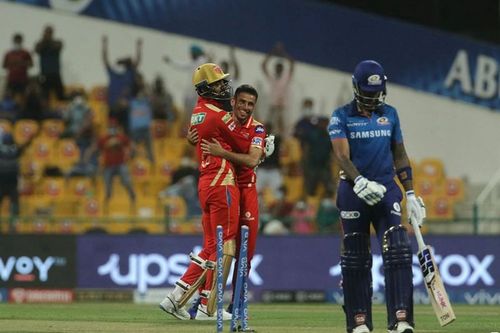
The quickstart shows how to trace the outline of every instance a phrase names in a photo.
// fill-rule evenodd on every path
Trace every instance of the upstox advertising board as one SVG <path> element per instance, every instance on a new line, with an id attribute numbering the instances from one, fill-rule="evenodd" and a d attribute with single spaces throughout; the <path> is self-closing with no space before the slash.
<path id="1" fill-rule="evenodd" d="M 74 288 L 76 283 L 75 256 L 75 248 L 76 236 L 57 236 L 35 235 L 10 235 L 8 236 L 0 236 L 0 287 L 15 288 L 13 287 L 30 288 Z"/>
<path id="2" fill-rule="evenodd" d="M 112 288 L 135 289 L 142 294 L 151 288 L 170 288 L 178 280 L 190 263 L 189 252 L 199 252 L 202 240 L 201 236 L 115 236 L 94 235 L 78 237 L 78 288 Z M 325 299 L 336 302 L 341 300 L 341 270 L 339 262 L 340 252 L 340 238 L 333 236 L 290 236 L 286 237 L 259 237 L 256 253 L 252 261 L 252 268 L 249 278 L 250 288 L 257 300 L 273 299 L 279 297 L 288 297 L 296 301 L 320 301 Z M 435 255 L 443 280 L 451 298 L 455 301 L 473 304 L 500 304 L 500 266 L 499 262 L 500 244 L 496 237 L 452 236 L 430 236 L 425 239 L 435 247 Z M 374 295 L 383 298 L 384 282 L 382 258 L 377 241 L 372 239 L 372 248 L 374 257 L 372 270 Z M 417 294 L 416 302 L 426 303 L 423 281 L 416 255 L 413 256 L 413 280 Z"/>

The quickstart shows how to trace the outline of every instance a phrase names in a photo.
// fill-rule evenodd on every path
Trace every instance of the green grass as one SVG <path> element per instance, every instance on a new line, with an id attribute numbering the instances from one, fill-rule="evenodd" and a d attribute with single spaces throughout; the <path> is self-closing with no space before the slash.
<path id="1" fill-rule="evenodd" d="M 215 322 L 179 321 L 166 314 L 153 305 L 140 305 L 124 303 L 75 303 L 67 305 L 27 304 L 0 304 L 0 332 L 73 332 L 78 333 L 93 332 L 131 332 L 160 333 L 173 332 L 178 333 L 215 332 Z M 250 304 L 250 326 L 260 333 L 338 332 L 343 333 L 345 320 L 340 306 L 331 304 Z M 488 333 L 500 330 L 500 306 L 473 306 L 455 305 L 455 310 L 458 320 L 444 328 L 440 327 L 430 306 L 417 306 L 415 310 L 417 327 L 416 333 L 437 332 L 472 333 Z M 387 332 L 385 328 L 385 308 L 381 306 L 373 306 L 375 332 Z M 229 323 L 225 322 L 225 332 L 229 332 Z"/>

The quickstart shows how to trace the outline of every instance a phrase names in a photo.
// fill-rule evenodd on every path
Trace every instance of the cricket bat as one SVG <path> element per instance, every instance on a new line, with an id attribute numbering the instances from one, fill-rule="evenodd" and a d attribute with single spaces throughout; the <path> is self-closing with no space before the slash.
<path id="1" fill-rule="evenodd" d="M 453 310 L 439 272 L 438 267 L 435 262 L 430 246 L 425 244 L 418 224 L 415 220 L 411 222 L 418 245 L 418 252 L 417 254 L 424 281 L 434 311 L 441 326 L 445 326 L 454 321 L 456 317 Z"/>

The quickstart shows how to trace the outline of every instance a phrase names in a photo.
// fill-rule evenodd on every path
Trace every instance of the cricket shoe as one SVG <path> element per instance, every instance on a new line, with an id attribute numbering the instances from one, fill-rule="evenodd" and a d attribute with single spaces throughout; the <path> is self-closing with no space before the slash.
<path id="1" fill-rule="evenodd" d="M 198 310 L 196 315 L 195 320 L 204 320 L 202 321 L 211 320 L 216 320 L 217 318 L 216 314 L 215 314 L 211 316 L 209 315 L 207 310 L 207 306 L 203 304 L 198 305 Z M 223 320 L 226 321 L 231 320 L 232 316 L 231 314 L 224 310 L 223 311 Z"/>
<path id="2" fill-rule="evenodd" d="M 370 332 L 369 328 L 365 325 L 360 325 L 356 327 L 352 330 L 352 333 L 370 333 Z"/>
<path id="3" fill-rule="evenodd" d="M 182 306 L 182 308 L 178 306 L 178 302 L 175 301 L 172 296 L 168 295 L 159 305 L 160 309 L 180 320 L 187 320 L 191 319 L 190 315 Z"/>
<path id="4" fill-rule="evenodd" d="M 414 333 L 414 328 L 405 321 L 401 321 L 397 323 L 395 328 L 394 330 L 390 330 L 387 332 L 392 333 Z"/>

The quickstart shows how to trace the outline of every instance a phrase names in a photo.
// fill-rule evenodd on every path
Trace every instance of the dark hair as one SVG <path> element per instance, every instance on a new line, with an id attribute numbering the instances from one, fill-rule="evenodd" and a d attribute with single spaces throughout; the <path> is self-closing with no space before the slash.
<path id="1" fill-rule="evenodd" d="M 22 34 L 18 33 L 16 33 L 13 37 L 13 41 L 16 42 L 21 42 L 23 41 L 23 37 Z"/>
<path id="2" fill-rule="evenodd" d="M 256 89 L 252 86 L 247 84 L 243 84 L 238 87 L 235 92 L 234 95 L 235 99 L 240 93 L 247 93 L 254 96 L 255 96 L 256 101 L 258 98 L 258 94 Z"/>

